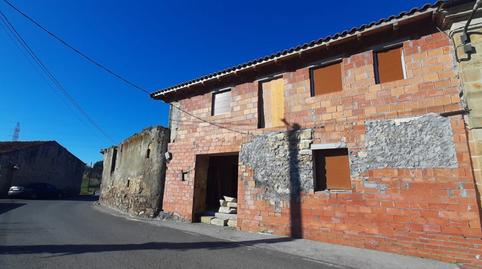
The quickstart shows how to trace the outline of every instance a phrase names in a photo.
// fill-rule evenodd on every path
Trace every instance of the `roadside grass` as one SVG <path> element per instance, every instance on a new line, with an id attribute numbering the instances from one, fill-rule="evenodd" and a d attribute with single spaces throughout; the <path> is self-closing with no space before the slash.
<path id="1" fill-rule="evenodd" d="M 81 184 L 80 195 L 92 195 L 97 192 L 98 192 L 100 186 L 96 185 L 90 185 L 89 187 L 89 182 L 88 178 L 84 178 Z"/>

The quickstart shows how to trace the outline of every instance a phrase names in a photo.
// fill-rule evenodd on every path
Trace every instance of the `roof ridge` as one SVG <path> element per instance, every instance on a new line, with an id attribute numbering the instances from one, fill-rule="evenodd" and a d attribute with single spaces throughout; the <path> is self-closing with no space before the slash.
<path id="1" fill-rule="evenodd" d="M 184 88 L 202 81 L 207 80 L 221 76 L 226 75 L 231 72 L 236 72 L 253 65 L 259 64 L 263 62 L 270 61 L 278 57 L 284 57 L 295 52 L 302 51 L 329 41 L 338 39 L 354 33 L 366 30 L 372 27 L 411 15 L 424 12 L 430 9 L 437 8 L 445 2 L 444 0 L 439 0 L 434 3 L 427 3 L 420 7 L 414 7 L 408 11 L 404 11 L 396 15 L 389 16 L 370 23 L 361 25 L 357 27 L 353 27 L 350 29 L 307 42 L 293 47 L 275 52 L 266 56 L 262 56 L 246 62 L 226 68 L 216 72 L 210 73 L 206 75 L 166 88 L 151 93 L 151 97 L 155 98 L 159 96 L 175 90 Z"/>
<path id="2" fill-rule="evenodd" d="M 30 147 L 51 143 L 53 142 L 57 143 L 56 141 L 52 140 L 47 140 L 43 141 L 37 140 L 33 140 L 35 141 L 0 141 L 0 153 L 6 153 L 15 151 L 28 148 Z"/>

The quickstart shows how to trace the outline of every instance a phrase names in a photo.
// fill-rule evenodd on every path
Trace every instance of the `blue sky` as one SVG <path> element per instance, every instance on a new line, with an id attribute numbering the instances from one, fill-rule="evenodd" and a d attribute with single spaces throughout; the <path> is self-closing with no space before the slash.
<path id="1" fill-rule="evenodd" d="M 423 5 L 426 1 L 415 0 L 393 1 L 380 0 L 374 1 L 267 1 L 255 0 L 233 1 L 165 1 L 85 0 L 81 1 L 45 0 L 39 1 L 9 0 L 15 5 L 45 26 L 85 53 L 138 84 L 152 91 L 178 83 L 290 47 Z M 10 140 L 16 123 L 21 123 L 20 140 L 57 140 L 86 163 L 103 159 L 99 150 L 113 144 L 85 120 L 60 94 L 50 87 L 39 71 L 0 27 L 0 140 Z M 117 143 L 145 127 L 155 125 L 167 125 L 168 107 L 159 101 L 154 100 L 117 80 L 79 57 L 36 28 L 0 0 L 0 7 L 38 55 L 88 113 Z"/>

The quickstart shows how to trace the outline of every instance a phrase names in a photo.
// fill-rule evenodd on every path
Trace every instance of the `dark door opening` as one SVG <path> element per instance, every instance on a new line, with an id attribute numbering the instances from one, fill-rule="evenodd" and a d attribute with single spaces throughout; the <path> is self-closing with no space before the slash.
<path id="1" fill-rule="evenodd" d="M 207 178 L 206 211 L 217 211 L 220 206 L 219 200 L 226 196 L 237 198 L 237 187 L 238 165 L 238 155 L 234 155 L 230 156 L 210 156 L 209 161 L 208 176 Z"/>
<path id="2" fill-rule="evenodd" d="M 224 153 L 226 154 L 206 155 L 197 155 L 196 159 L 194 187 L 193 206 L 193 221 L 199 221 L 200 216 L 213 215 L 217 212 L 220 206 L 220 200 L 227 196 L 237 198 L 238 158 L 238 153 Z"/>

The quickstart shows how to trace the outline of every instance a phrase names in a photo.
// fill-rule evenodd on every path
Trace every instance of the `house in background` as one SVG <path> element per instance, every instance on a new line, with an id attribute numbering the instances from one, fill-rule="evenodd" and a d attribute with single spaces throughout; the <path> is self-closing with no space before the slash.
<path id="1" fill-rule="evenodd" d="M 169 129 L 160 126 L 156 126 L 145 129 L 141 132 L 129 137 L 120 144 L 100 151 L 104 155 L 103 166 L 103 170 L 101 186 L 101 192 L 99 200 L 102 205 L 120 210 L 138 216 L 143 216 L 152 217 L 157 215 L 162 208 L 162 201 L 164 188 L 165 170 L 166 160 L 165 155 L 169 138 Z"/>
<path id="2" fill-rule="evenodd" d="M 79 194 L 85 164 L 79 159 L 55 141 L 21 141 L 17 142 L 0 142 L 0 195 L 5 197 L 11 185 L 24 185 L 39 182 L 48 183 L 53 185 L 66 194 L 76 195 Z"/>
<path id="3" fill-rule="evenodd" d="M 170 125 L 171 135 L 168 150 L 173 158 L 167 165 L 163 209 L 193 222 L 219 207 L 219 200 L 225 195 L 237 197 L 236 217 L 238 230 L 285 235 L 443 260 L 477 268 L 482 267 L 481 249 L 482 241 L 480 206 L 480 136 L 477 127 L 480 120 L 480 37 L 480 12 L 472 12 L 474 1 L 441 1 L 308 43 L 153 93 L 151 97 L 171 103 Z M 462 46 L 454 48 L 454 39 L 466 33 Z M 475 18 L 467 33 L 464 27 L 471 16 Z"/>

